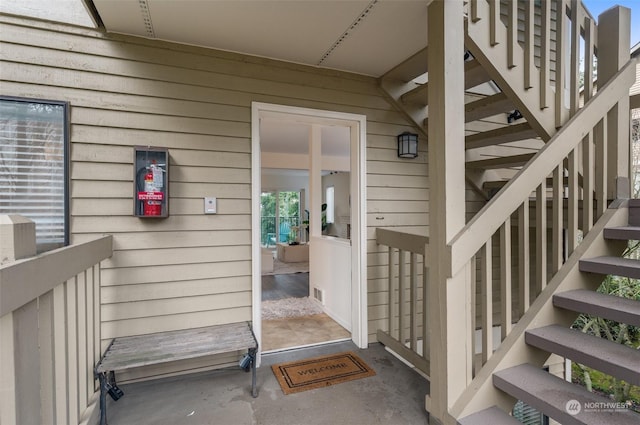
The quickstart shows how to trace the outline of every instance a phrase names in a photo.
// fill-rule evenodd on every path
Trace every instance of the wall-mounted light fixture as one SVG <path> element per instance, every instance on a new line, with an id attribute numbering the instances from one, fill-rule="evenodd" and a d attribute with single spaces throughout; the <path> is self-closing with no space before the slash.
<path id="1" fill-rule="evenodd" d="M 523 116 L 520 111 L 516 109 L 517 110 L 515 110 L 507 115 L 507 120 L 509 124 L 515 121 L 523 118 Z"/>
<path id="2" fill-rule="evenodd" d="M 418 155 L 418 136 L 419 135 L 407 132 L 403 132 L 403 133 L 397 136 L 398 147 L 398 151 L 397 156 L 403 158 L 416 158 Z"/>

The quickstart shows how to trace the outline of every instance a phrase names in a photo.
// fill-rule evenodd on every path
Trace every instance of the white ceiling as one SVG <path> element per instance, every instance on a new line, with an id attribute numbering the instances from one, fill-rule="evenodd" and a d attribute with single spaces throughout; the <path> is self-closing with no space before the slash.
<path id="1" fill-rule="evenodd" d="M 311 125 L 302 123 L 288 122 L 284 122 L 262 118 L 260 122 L 260 137 L 261 151 L 275 153 L 308 154 L 309 150 L 309 141 Z M 321 128 L 321 149 L 322 155 L 340 157 L 349 157 L 350 153 L 350 130 L 348 127 L 330 126 L 326 126 Z"/>
<path id="2" fill-rule="evenodd" d="M 298 63 L 353 72 L 378 77 L 427 45 L 427 6 L 431 0 L 92 0 L 107 31 L 160 39 L 265 57 Z"/>
<path id="3" fill-rule="evenodd" d="M 334 69 L 378 77 L 427 45 L 427 7 L 431 0 L 91 0 L 107 31 L 196 45 L 314 66 Z M 261 149 L 265 152 L 306 154 L 308 150 L 309 125 L 279 122 L 261 119 Z M 325 127 L 323 131 L 323 155 L 349 156 L 349 130 L 345 127 Z"/>

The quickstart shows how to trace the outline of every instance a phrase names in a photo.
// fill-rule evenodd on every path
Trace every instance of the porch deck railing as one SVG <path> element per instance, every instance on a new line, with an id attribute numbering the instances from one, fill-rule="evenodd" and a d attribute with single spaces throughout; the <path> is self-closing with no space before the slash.
<path id="1" fill-rule="evenodd" d="M 72 245 L 35 256 L 35 228 L 33 222 L 12 216 L 0 216 L 0 248 L 2 264 L 0 268 L 0 422 L 26 424 L 36 423 L 71 424 L 96 422 L 98 393 L 92 370 L 101 355 L 100 338 L 100 262 L 112 255 L 112 236 L 104 236 L 88 242 Z"/>
<path id="2" fill-rule="evenodd" d="M 274 216 L 261 216 L 261 242 L 263 246 L 271 246 L 278 242 L 288 242 L 293 228 L 300 225 L 299 216 L 278 217 Z"/>
<path id="3" fill-rule="evenodd" d="M 377 329 L 377 340 L 399 354 L 428 376 L 430 372 L 429 357 L 429 344 L 427 316 L 427 274 L 424 266 L 425 248 L 428 243 L 427 237 L 379 228 L 376 232 L 376 241 L 378 245 L 388 246 L 388 317 L 386 329 Z"/>

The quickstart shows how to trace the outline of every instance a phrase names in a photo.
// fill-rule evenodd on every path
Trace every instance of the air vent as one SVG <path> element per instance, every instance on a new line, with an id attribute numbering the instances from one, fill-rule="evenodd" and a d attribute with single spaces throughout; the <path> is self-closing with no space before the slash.
<path id="1" fill-rule="evenodd" d="M 324 305 L 323 298 L 323 291 L 320 289 L 316 287 L 314 287 L 314 298 Z"/>

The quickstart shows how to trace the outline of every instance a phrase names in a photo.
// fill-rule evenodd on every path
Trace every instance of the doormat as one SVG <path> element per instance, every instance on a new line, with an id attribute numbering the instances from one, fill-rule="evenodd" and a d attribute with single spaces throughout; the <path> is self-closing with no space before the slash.
<path id="1" fill-rule="evenodd" d="M 323 387 L 376 375 L 375 371 L 368 366 L 365 362 L 352 352 L 345 352 L 296 361 L 272 365 L 272 369 L 285 395 Z"/>

